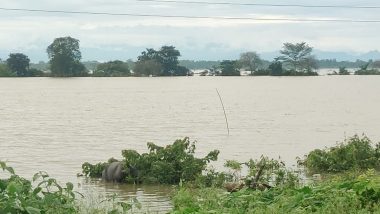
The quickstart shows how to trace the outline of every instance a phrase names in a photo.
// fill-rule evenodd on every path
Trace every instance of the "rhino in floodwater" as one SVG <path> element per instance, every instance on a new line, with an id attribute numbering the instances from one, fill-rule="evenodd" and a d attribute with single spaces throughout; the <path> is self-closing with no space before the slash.
<path id="1" fill-rule="evenodd" d="M 102 173 L 102 178 L 104 181 L 111 182 L 121 182 L 123 179 L 125 175 L 125 173 L 124 164 L 121 162 L 113 162 L 106 166 Z"/>
<path id="2" fill-rule="evenodd" d="M 135 167 L 130 166 L 129 163 L 126 167 L 124 162 L 113 162 L 106 166 L 102 173 L 102 180 L 108 182 L 122 182 L 124 178 L 129 177 L 134 179 L 134 183 L 137 183 L 138 171 Z"/>

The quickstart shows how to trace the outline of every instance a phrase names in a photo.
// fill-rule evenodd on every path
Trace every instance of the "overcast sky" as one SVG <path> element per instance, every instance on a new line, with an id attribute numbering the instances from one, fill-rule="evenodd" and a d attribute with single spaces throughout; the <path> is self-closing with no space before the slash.
<path id="1" fill-rule="evenodd" d="M 22 52 L 30 54 L 33 61 L 46 60 L 46 48 L 56 37 L 71 36 L 79 39 L 84 59 L 102 60 L 117 59 L 125 60 L 129 58 L 135 59 L 139 53 L 147 47 L 157 48 L 163 45 L 174 45 L 180 50 L 184 59 L 220 59 L 237 56 L 242 51 L 270 52 L 279 50 L 284 42 L 296 42 L 305 41 L 317 49 L 325 51 L 366 52 L 373 50 L 380 50 L 380 23 L 337 23 L 268 21 L 217 20 L 170 18 L 89 15 L 55 14 L 9 11 L 0 11 L 0 58 L 6 58 L 9 52 Z M 250 17 L 255 18 L 284 18 L 380 20 L 380 9 L 359 9 L 268 7 L 182 4 L 145 2 L 130 0 L 67 0 L 63 1 L 43 0 L 0 0 L 0 7 L 7 8 L 17 8 L 122 13 L 159 14 L 168 15 L 207 16 Z M 319 5 L 335 5 L 380 6 L 380 2 L 376 0 L 330 0 L 308 1 L 304 0 L 301 4 Z M 272 3 L 279 4 L 300 4 L 298 0 L 257 1 L 249 0 L 206 0 L 210 2 Z"/>

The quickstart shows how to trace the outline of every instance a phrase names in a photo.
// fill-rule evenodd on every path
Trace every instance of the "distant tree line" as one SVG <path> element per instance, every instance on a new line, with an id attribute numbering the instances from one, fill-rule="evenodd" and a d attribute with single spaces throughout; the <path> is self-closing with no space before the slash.
<path id="1" fill-rule="evenodd" d="M 368 63 L 368 62 L 372 63 L 373 62 L 372 60 L 368 61 L 358 60 L 352 62 L 350 61 L 338 61 L 335 59 L 320 59 L 322 60 L 317 60 L 317 64 L 319 68 L 343 68 L 341 67 L 348 68 L 359 68 L 364 65 Z"/>
<path id="2" fill-rule="evenodd" d="M 266 75 L 275 76 L 309 76 L 318 75 L 316 69 L 320 67 L 325 68 L 339 66 L 340 70 L 332 75 L 348 75 L 347 67 L 353 67 L 360 68 L 354 73 L 357 75 L 379 75 L 380 61 L 371 61 L 367 62 L 358 60 L 355 62 L 338 62 L 335 60 L 317 60 L 312 53 L 313 48 L 304 42 L 298 43 L 284 43 L 279 56 L 275 58 L 272 62 L 261 59 L 260 55 L 253 51 L 241 53 L 239 60 L 207 61 L 203 61 L 179 60 L 180 52 L 173 46 L 163 46 L 157 50 L 149 48 L 144 51 L 137 57 L 137 61 L 129 60 L 125 61 L 115 60 L 102 63 L 95 61 L 81 62 L 82 57 L 79 40 L 71 37 L 61 37 L 55 39 L 47 48 L 49 63 L 40 62 L 36 64 L 31 64 L 29 57 L 22 53 L 11 53 L 5 61 L 0 60 L 0 77 L 40 77 L 44 76 L 59 77 L 83 77 L 87 76 L 102 77 L 154 76 L 188 76 L 193 75 L 190 69 L 209 68 L 200 74 L 203 76 L 240 76 L 243 71 L 253 76 L 262 76 Z"/>
<path id="3" fill-rule="evenodd" d="M 201 75 L 239 76 L 241 75 L 241 70 L 249 72 L 249 75 L 256 76 L 305 76 L 318 75 L 318 73 L 314 70 L 317 69 L 317 62 L 312 53 L 313 48 L 309 46 L 304 42 L 295 44 L 285 43 L 282 50 L 280 52 L 281 55 L 277 57 L 274 61 L 269 63 L 264 60 L 255 52 L 246 52 L 241 54 L 239 60 L 225 60 L 220 63 L 219 66 L 213 66 L 212 68 L 201 73 Z"/>

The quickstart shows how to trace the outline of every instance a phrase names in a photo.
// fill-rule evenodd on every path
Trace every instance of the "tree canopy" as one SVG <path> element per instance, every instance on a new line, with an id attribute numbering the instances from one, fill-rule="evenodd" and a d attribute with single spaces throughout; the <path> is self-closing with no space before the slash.
<path id="1" fill-rule="evenodd" d="M 14 73 L 11 72 L 6 64 L 2 63 L 0 63 L 0 77 L 11 77 L 15 76 Z"/>
<path id="2" fill-rule="evenodd" d="M 30 59 L 25 54 L 19 53 L 11 53 L 6 61 L 7 61 L 7 65 L 11 72 L 15 73 L 16 75 L 20 77 L 24 77 L 28 76 L 28 72 L 30 61 Z"/>
<path id="3" fill-rule="evenodd" d="M 317 64 L 315 59 L 312 55 L 313 48 L 308 45 L 304 42 L 300 43 L 295 43 L 297 44 L 289 43 L 285 43 L 282 50 L 279 52 L 283 55 L 278 58 L 278 59 L 282 61 L 285 65 L 289 67 L 295 72 L 310 72 L 314 69 L 317 68 Z"/>
<path id="4" fill-rule="evenodd" d="M 279 76 L 283 75 L 283 69 L 282 62 L 278 61 L 275 61 L 271 63 L 268 68 L 269 70 L 269 75 L 275 76 Z"/>
<path id="5" fill-rule="evenodd" d="M 79 40 L 75 39 L 71 37 L 62 37 L 54 39 L 53 43 L 48 46 L 47 51 L 50 62 L 51 76 L 61 77 L 84 76 L 87 74 L 85 67 L 80 61 L 81 59 L 81 54 L 79 46 Z"/>
<path id="6" fill-rule="evenodd" d="M 251 72 L 251 76 L 255 70 L 256 71 L 263 62 L 262 61 L 259 55 L 255 52 L 244 52 L 246 53 L 241 53 L 240 56 L 239 62 L 242 67 L 247 69 Z"/>
<path id="7" fill-rule="evenodd" d="M 158 50 L 154 50 L 156 49 L 149 48 L 142 52 L 140 56 L 138 56 L 138 60 L 136 63 L 134 70 L 135 75 L 140 76 L 152 75 L 163 76 L 185 76 L 190 74 L 189 69 L 179 65 L 178 57 L 181 56 L 180 52 L 173 46 L 163 46 Z"/>
<path id="8" fill-rule="evenodd" d="M 238 68 L 238 62 L 235 60 L 225 60 L 220 63 L 221 74 L 223 76 L 240 76 L 240 70 Z"/>
<path id="9" fill-rule="evenodd" d="M 128 63 L 118 60 L 114 61 L 111 61 L 104 63 L 99 64 L 94 71 L 93 75 L 96 76 L 113 77 L 130 76 L 131 74 L 128 64 Z"/>

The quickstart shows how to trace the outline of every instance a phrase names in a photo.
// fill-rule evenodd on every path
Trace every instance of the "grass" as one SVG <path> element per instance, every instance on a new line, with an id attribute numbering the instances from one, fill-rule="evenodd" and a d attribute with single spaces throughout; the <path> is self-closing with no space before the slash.
<path id="1" fill-rule="evenodd" d="M 219 188 L 208 188 L 190 189 L 185 187 L 180 189 L 173 198 L 174 208 L 173 213 L 229 213 L 233 214 L 258 213 L 357 213 L 380 213 L 380 178 L 372 173 L 375 171 L 369 171 L 352 179 L 352 176 L 339 176 L 317 183 L 313 183 L 305 186 L 291 187 L 276 187 L 262 191 L 245 188 L 237 192 L 229 193 L 223 189 Z"/>

